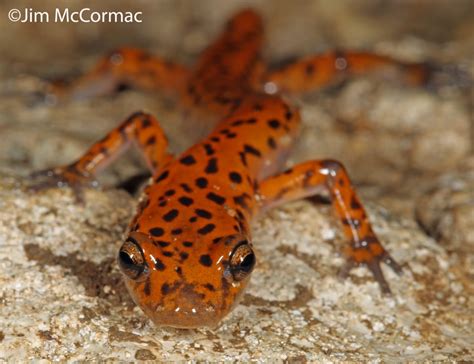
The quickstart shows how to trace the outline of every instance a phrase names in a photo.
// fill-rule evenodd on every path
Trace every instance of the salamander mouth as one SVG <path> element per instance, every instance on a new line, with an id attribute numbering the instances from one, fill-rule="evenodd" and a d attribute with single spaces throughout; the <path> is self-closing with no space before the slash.
<path id="1" fill-rule="evenodd" d="M 200 302 L 200 305 L 193 305 L 187 304 L 177 305 L 173 308 L 167 307 L 161 304 L 156 304 L 153 308 L 143 307 L 142 308 L 145 312 L 157 326 L 165 326 L 177 328 L 184 328 L 188 329 L 192 328 L 209 327 L 216 327 L 223 317 L 227 315 L 230 310 L 228 309 L 224 310 L 218 309 L 211 303 Z"/>

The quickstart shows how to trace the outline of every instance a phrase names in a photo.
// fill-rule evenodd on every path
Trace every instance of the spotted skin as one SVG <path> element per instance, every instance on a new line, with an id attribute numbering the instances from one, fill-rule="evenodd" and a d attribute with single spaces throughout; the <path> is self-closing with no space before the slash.
<path id="1" fill-rule="evenodd" d="M 349 76 L 363 75 L 372 72 L 382 71 L 386 73 L 393 70 L 401 80 L 408 84 L 414 85 L 418 85 L 426 83 L 430 75 L 430 69 L 427 64 L 421 63 L 409 63 L 397 61 L 391 57 L 364 52 L 359 52 L 337 51 L 338 50 L 319 55 L 307 57 L 267 73 L 263 83 L 265 87 L 273 93 L 280 92 L 287 94 L 299 94 L 302 92 L 307 92 L 333 84 Z"/>
<path id="2" fill-rule="evenodd" d="M 248 282 L 255 259 L 252 250 L 250 223 L 259 213 L 288 201 L 328 192 L 348 242 L 344 252 L 347 257 L 346 273 L 355 265 L 366 264 L 385 293 L 390 291 L 379 266 L 383 261 L 400 274 L 401 269 L 385 250 L 375 235 L 361 202 L 356 194 L 345 169 L 339 162 L 331 160 L 308 161 L 281 173 L 285 160 L 297 137 L 300 125 L 300 113 L 279 94 L 273 95 L 259 91 L 269 82 L 290 93 L 306 92 L 328 84 L 341 75 L 364 73 L 387 65 L 399 69 L 410 81 L 421 82 L 424 77 L 421 66 L 405 64 L 385 57 L 362 53 L 330 53 L 305 59 L 274 71 L 266 71 L 260 58 L 263 30 L 261 18 L 253 10 L 244 10 L 231 19 L 222 35 L 204 51 L 194 67 L 188 70 L 180 66 L 166 67 L 156 58 L 136 56 L 142 51 L 132 50 L 133 57 L 120 52 L 122 62 L 114 76 L 114 82 L 126 80 L 141 87 L 179 90 L 183 104 L 196 108 L 205 108 L 220 120 L 208 136 L 174 159 L 166 150 L 166 139 L 158 123 L 151 115 L 137 112 L 104 139 L 94 144 L 88 152 L 74 164 L 48 172 L 52 186 L 60 180 L 64 184 L 82 187 L 132 140 L 142 150 L 153 175 L 142 196 L 135 216 L 130 225 L 127 238 L 119 253 L 119 259 L 128 289 L 135 301 L 156 324 L 186 328 L 216 325 L 234 306 Z M 89 95 L 102 93 L 105 88 L 96 86 L 105 79 L 101 70 L 111 73 L 110 65 L 103 61 L 96 69 L 72 84 L 69 93 L 73 95 L 78 84 Z M 143 70 L 142 65 L 156 69 L 155 73 Z M 141 78 L 145 74 L 161 75 L 156 78 Z"/>
<path id="3" fill-rule="evenodd" d="M 82 202 L 82 187 L 86 185 L 93 186 L 97 184 L 93 177 L 99 173 L 121 154 L 133 143 L 138 146 L 144 157 L 148 167 L 152 172 L 157 171 L 164 162 L 172 157 L 166 150 L 168 142 L 164 132 L 158 122 L 152 115 L 141 112 L 136 112 L 130 116 L 101 140 L 90 147 L 90 149 L 78 160 L 67 166 L 35 172 L 33 177 L 48 177 L 40 183 L 35 184 L 32 188 L 38 190 L 54 184 L 61 186 L 69 186 L 74 189 L 77 199 Z"/>
<path id="4" fill-rule="evenodd" d="M 62 100 L 72 99 L 76 100 L 89 98 L 93 96 L 105 95 L 124 88 L 138 88 L 146 90 L 158 90 L 171 95 L 180 94 L 185 84 L 190 72 L 185 66 L 156 57 L 140 49 L 125 47 L 111 52 L 101 60 L 97 64 L 91 71 L 67 85 L 60 83 L 51 84 L 47 92 L 55 98 Z"/>

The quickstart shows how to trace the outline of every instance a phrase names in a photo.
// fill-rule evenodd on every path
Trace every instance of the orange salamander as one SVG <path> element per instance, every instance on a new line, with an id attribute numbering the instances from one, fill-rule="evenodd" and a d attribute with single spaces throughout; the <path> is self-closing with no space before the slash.
<path id="1" fill-rule="evenodd" d="M 68 185 L 79 194 L 82 187 L 94 185 L 94 177 L 133 142 L 144 155 L 153 177 L 145 188 L 135 216 L 129 226 L 127 237 L 118 254 L 118 261 L 129 291 L 134 300 L 157 325 L 187 328 L 214 326 L 232 310 L 247 285 L 256 262 L 251 240 L 250 222 L 262 212 L 287 202 L 325 192 L 329 193 L 335 212 L 341 223 L 347 242 L 344 253 L 347 258 L 346 273 L 354 266 L 362 264 L 368 267 L 384 293 L 391 292 L 380 268 L 382 262 L 401 274 L 401 268 L 383 247 L 372 228 L 364 208 L 352 185 L 346 170 L 340 162 L 329 159 L 308 161 L 282 171 L 287 156 L 296 140 L 301 121 L 298 109 L 279 95 L 286 94 L 295 95 L 325 86 L 343 77 L 388 68 L 395 69 L 410 84 L 422 84 L 428 73 L 426 65 L 405 63 L 383 56 L 360 52 L 331 51 L 325 54 L 307 57 L 274 70 L 267 70 L 260 56 L 263 34 L 262 19 L 253 10 L 247 9 L 238 13 L 228 22 L 224 31 L 202 54 L 193 68 L 162 60 L 137 49 L 126 48 L 117 50 L 99 62 L 95 68 L 63 90 L 62 96 L 75 99 L 110 93 L 123 84 L 137 88 L 166 90 L 178 95 L 186 107 L 205 110 L 219 120 L 212 133 L 177 157 L 167 152 L 167 139 L 157 119 L 152 115 L 142 112 L 134 113 L 72 164 L 42 172 L 43 181 L 37 181 L 36 189 Z"/>

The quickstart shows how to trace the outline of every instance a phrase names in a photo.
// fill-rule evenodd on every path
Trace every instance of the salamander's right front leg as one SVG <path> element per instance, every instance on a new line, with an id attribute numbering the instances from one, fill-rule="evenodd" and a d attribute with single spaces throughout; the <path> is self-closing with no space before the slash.
<path id="1" fill-rule="evenodd" d="M 259 187 L 259 197 L 264 210 L 286 202 L 315 195 L 325 191 L 329 192 L 335 212 L 340 220 L 349 243 L 344 250 L 346 256 L 348 260 L 347 264 L 343 271 L 345 276 L 351 268 L 359 264 L 364 264 L 368 267 L 379 284 L 383 293 L 390 293 L 390 288 L 383 275 L 380 265 L 383 262 L 390 266 L 396 273 L 401 273 L 401 268 L 383 247 L 373 230 L 363 206 L 355 192 L 345 169 L 341 163 L 333 160 L 323 160 L 319 161 L 311 161 L 299 164 L 287 171 L 262 181 Z"/>
<path id="2" fill-rule="evenodd" d="M 189 74 L 188 69 L 182 65 L 164 60 L 139 49 L 133 48 L 121 48 L 112 52 L 101 60 L 88 72 L 67 85 L 51 84 L 47 92 L 60 99 L 82 99 L 109 94 L 119 89 L 123 86 L 148 90 L 158 90 L 172 94 L 179 94 L 184 86 L 186 80 Z"/>
<path id="3" fill-rule="evenodd" d="M 38 180 L 31 186 L 31 190 L 39 190 L 54 187 L 70 186 L 74 191 L 78 199 L 82 201 L 81 194 L 82 187 L 91 186 L 96 186 L 95 176 L 130 146 L 132 141 L 137 145 L 144 156 L 150 170 L 154 172 L 172 157 L 167 151 L 167 139 L 157 120 L 152 115 L 141 112 L 137 112 L 129 117 L 120 125 L 109 133 L 106 137 L 92 145 L 84 155 L 76 161 L 69 165 L 33 173 L 33 177 Z"/>

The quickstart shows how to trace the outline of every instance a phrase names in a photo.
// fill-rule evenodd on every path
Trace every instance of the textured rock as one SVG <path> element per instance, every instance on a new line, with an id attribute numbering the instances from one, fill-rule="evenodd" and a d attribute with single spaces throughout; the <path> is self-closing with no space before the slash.
<path id="1" fill-rule="evenodd" d="M 430 238 L 426 237 L 413 222 L 397 218 L 379 207 L 370 206 L 369 211 L 377 232 L 393 255 L 404 267 L 405 274 L 400 277 L 384 269 L 394 293 L 393 297 L 381 297 L 378 286 L 364 267 L 356 268 L 347 281 L 338 280 L 337 273 L 343 262 L 338 253 L 344 241 L 328 206 L 316 207 L 304 201 L 271 212 L 256 222 L 254 240 L 259 261 L 250 287 L 239 306 L 214 330 L 177 330 L 156 328 L 131 301 L 121 280 L 114 258 L 127 222 L 134 210 L 134 200 L 122 191 L 87 191 L 85 207 L 75 204 L 70 191 L 56 190 L 33 195 L 20 190 L 21 182 L 4 177 L 0 182 L 0 255 L 1 296 L 0 317 L 2 338 L 0 355 L 2 359 L 24 361 L 39 357 L 50 360 L 90 360 L 96 358 L 121 360 L 146 359 L 177 360 L 193 359 L 222 360 L 263 360 L 360 361 L 368 359 L 394 361 L 403 356 L 410 360 L 472 360 L 473 302 L 473 285 L 466 274 L 473 274 L 472 257 L 456 263 Z"/>
<path id="2" fill-rule="evenodd" d="M 430 235 L 439 241 L 442 245 L 451 250 L 464 250 L 469 253 L 474 251 L 474 159 L 471 159 L 460 172 L 447 174 L 439 178 L 432 186 L 429 191 L 420 197 L 416 207 L 416 215 L 420 223 Z"/>
<path id="3" fill-rule="evenodd" d="M 76 205 L 69 191 L 49 191 L 36 195 L 22 191 L 25 174 L 34 169 L 70 162 L 132 112 L 143 108 L 159 117 L 176 152 L 201 134 L 193 122 L 193 134 L 189 134 L 189 120 L 181 123 L 182 110 L 176 105 L 153 95 L 130 91 L 112 97 L 53 106 L 38 103 L 34 95 L 41 87 L 41 78 L 74 75 L 91 66 L 102 53 L 125 43 L 146 48 L 173 59 L 190 62 L 220 28 L 226 17 L 246 2 L 207 0 L 177 6 L 174 0 L 146 2 L 105 0 L 99 4 L 105 9 L 142 10 L 147 20 L 140 25 L 92 24 L 14 24 L 6 21 L 9 8 L 32 6 L 28 0 L 4 0 L 0 6 L 0 134 L 0 348 L 0 360 L 21 361 L 42 358 L 48 360 L 183 360 L 187 359 L 338 362 L 474 360 L 474 307 L 472 227 L 472 165 L 464 161 L 472 152 L 472 91 L 448 84 L 433 90 L 413 88 L 377 78 L 357 79 L 297 101 L 304 118 L 303 136 L 290 162 L 325 157 L 342 159 L 367 204 L 378 235 L 406 271 L 402 278 L 384 269 L 395 295 L 383 298 L 365 267 L 357 268 L 345 282 L 336 277 L 344 259 L 337 254 L 344 242 L 329 206 L 313 206 L 305 200 L 272 212 L 256 221 L 254 239 L 259 261 L 243 303 L 214 330 L 189 331 L 155 328 L 128 297 L 114 258 L 136 201 L 122 190 L 87 191 L 85 207 Z M 265 56 L 276 63 L 287 58 L 337 47 L 372 49 L 410 61 L 429 60 L 462 68 L 474 76 L 473 6 L 471 0 L 425 2 L 336 2 L 301 1 L 255 1 L 255 6 L 263 12 L 269 33 Z M 133 152 L 118 162 L 100 179 L 106 187 L 142 171 L 141 159 Z M 53 2 L 37 0 L 36 9 L 49 10 L 56 6 Z M 414 205 L 423 228 L 441 244 L 426 235 L 413 218 Z M 70 10 L 83 8 L 83 1 L 68 1 Z"/>
<path id="4" fill-rule="evenodd" d="M 440 173 L 459 164 L 470 153 L 471 143 L 469 109 L 458 99 L 447 99 L 424 90 L 367 79 L 352 81 L 336 96 L 315 104 L 304 105 L 304 116 L 307 131 L 300 145 L 300 153 L 305 159 L 327 154 L 345 161 L 350 166 L 356 166 L 351 172 L 355 179 L 364 183 L 400 184 L 409 174 Z M 320 140 L 321 133 L 325 135 L 324 140 Z"/>

